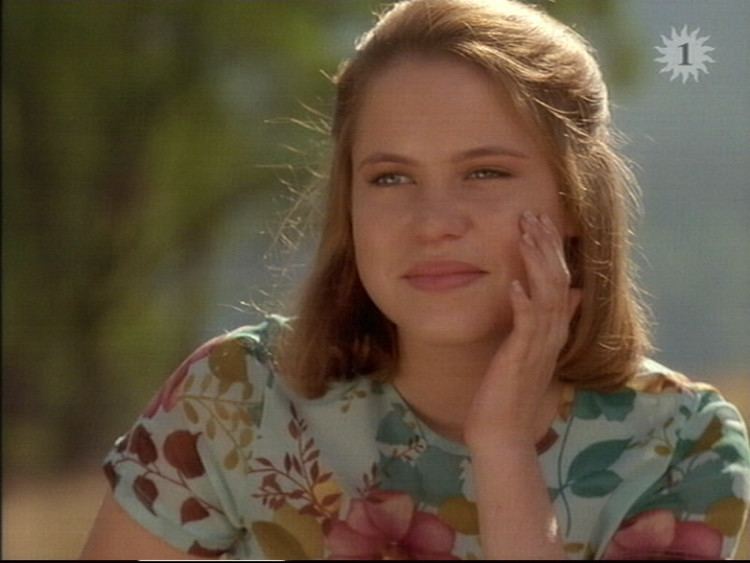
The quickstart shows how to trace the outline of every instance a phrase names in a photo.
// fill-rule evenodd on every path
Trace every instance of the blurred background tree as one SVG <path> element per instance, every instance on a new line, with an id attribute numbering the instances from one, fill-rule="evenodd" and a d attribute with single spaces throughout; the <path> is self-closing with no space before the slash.
<path id="1" fill-rule="evenodd" d="M 207 264 L 224 216 L 231 210 L 256 204 L 270 209 L 269 194 L 279 191 L 278 173 L 262 164 L 280 163 L 281 145 L 300 143 L 301 130 L 268 126 L 264 118 L 300 114 L 299 100 L 315 100 L 328 86 L 317 69 L 334 69 L 341 49 L 329 35 L 345 16 L 367 19 L 368 9 L 362 2 L 150 2 L 104 3 L 96 1 L 59 2 L 43 1 L 3 3 L 3 125 L 4 246 L 3 259 L 3 360 L 6 466 L 26 470 L 47 470 L 102 451 L 100 437 L 113 436 L 114 428 L 155 383 L 154 374 L 170 371 L 176 358 L 193 346 L 196 328 L 205 316 Z"/>

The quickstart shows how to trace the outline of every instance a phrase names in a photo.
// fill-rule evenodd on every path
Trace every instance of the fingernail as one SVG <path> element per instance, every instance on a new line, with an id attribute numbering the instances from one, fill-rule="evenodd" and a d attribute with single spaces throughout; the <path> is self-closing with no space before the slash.
<path id="1" fill-rule="evenodd" d="M 535 246 L 534 242 L 532 238 L 528 233 L 523 233 L 522 237 L 525 243 L 530 246 L 533 247 Z"/>
<path id="2" fill-rule="evenodd" d="M 523 214 L 523 218 L 527 221 L 531 223 L 533 223 L 537 221 L 536 217 L 534 215 L 530 210 L 526 210 Z"/>
<path id="3" fill-rule="evenodd" d="M 518 280 L 513 280 L 512 285 L 512 289 L 517 292 L 521 294 L 523 290 L 521 284 Z"/>

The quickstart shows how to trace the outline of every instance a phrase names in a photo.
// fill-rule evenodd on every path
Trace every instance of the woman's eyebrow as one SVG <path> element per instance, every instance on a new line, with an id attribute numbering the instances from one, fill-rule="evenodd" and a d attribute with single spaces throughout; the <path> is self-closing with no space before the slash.
<path id="1" fill-rule="evenodd" d="M 496 145 L 490 145 L 473 148 L 458 153 L 449 160 L 454 163 L 474 158 L 489 156 L 509 156 L 514 158 L 525 159 L 529 158 L 528 154 L 519 151 Z M 409 165 L 417 164 L 417 161 L 405 156 L 396 153 L 384 152 L 375 152 L 363 159 L 356 168 L 360 169 L 369 164 L 384 162 L 390 162 Z"/>

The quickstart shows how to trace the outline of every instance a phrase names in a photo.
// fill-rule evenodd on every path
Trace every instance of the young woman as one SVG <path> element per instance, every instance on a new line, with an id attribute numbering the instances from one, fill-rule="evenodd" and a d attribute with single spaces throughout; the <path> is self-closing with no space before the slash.
<path id="1" fill-rule="evenodd" d="M 85 557 L 166 558 L 170 557 L 307 558 L 724 558 L 732 556 L 746 518 L 750 493 L 750 455 L 745 428 L 737 410 L 708 385 L 696 383 L 646 358 L 650 350 L 647 325 L 630 272 L 628 226 L 636 186 L 614 146 L 606 88 L 589 47 L 576 33 L 532 7 L 511 1 L 415 0 L 395 4 L 362 40 L 338 74 L 327 213 L 314 266 L 293 320 L 270 315 L 260 326 L 242 328 L 204 344 L 181 365 L 104 462 L 111 486 L 84 552 Z"/>

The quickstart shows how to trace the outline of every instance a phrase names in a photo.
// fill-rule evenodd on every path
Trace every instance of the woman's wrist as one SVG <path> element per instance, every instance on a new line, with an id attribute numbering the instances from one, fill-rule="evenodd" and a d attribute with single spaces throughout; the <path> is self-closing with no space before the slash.
<path id="1" fill-rule="evenodd" d="M 531 451 L 536 452 L 534 435 L 529 432 L 505 432 L 489 431 L 491 432 L 473 433 L 468 433 L 464 435 L 464 441 L 467 447 L 473 455 L 490 454 L 498 452 L 508 453 L 514 451 L 521 453 Z"/>
<path id="2" fill-rule="evenodd" d="M 526 434 L 495 434 L 491 439 L 474 442 L 470 447 L 484 557 L 491 559 L 549 559 L 560 560 L 566 557 L 558 532 L 555 514 L 547 490 L 532 437 Z"/>

